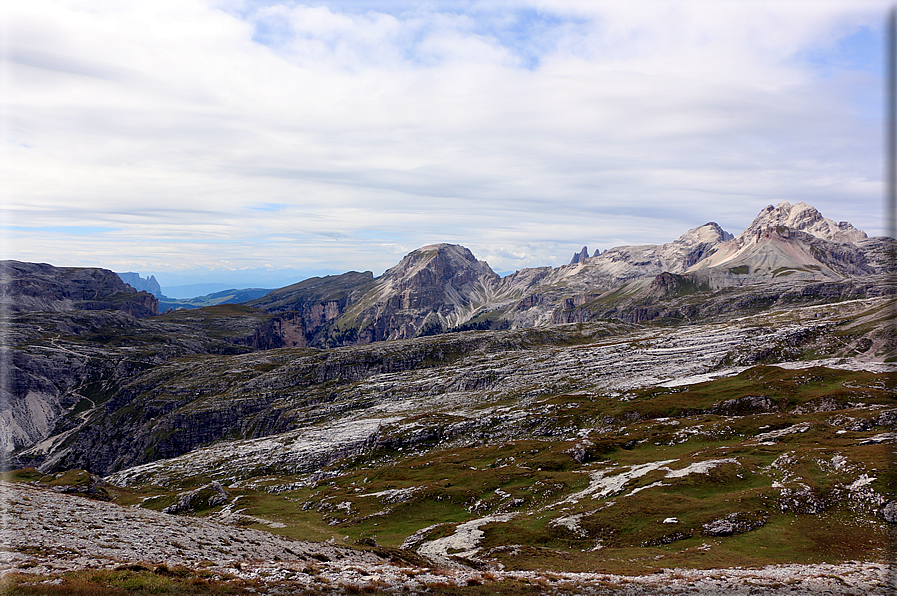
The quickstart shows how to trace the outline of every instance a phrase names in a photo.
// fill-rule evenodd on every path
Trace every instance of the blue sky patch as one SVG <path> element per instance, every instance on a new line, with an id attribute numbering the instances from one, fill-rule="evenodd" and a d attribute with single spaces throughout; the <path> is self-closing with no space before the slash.
<path id="1" fill-rule="evenodd" d="M 533 9 L 522 9 L 509 14 L 493 13 L 492 18 L 477 20 L 482 25 L 476 30 L 480 34 L 494 38 L 503 46 L 511 50 L 521 61 L 521 66 L 530 70 L 537 68 L 543 56 L 553 51 L 562 35 L 569 34 L 569 27 L 583 27 L 582 34 L 586 34 L 584 28 L 586 21 L 579 19 L 563 18 Z"/>
<path id="2" fill-rule="evenodd" d="M 823 76 L 830 76 L 833 70 L 841 70 L 862 71 L 882 76 L 884 45 L 883 29 L 879 27 L 873 28 L 862 26 L 855 32 L 840 39 L 830 48 L 811 50 L 806 54 L 806 58 L 813 67 Z"/>
<path id="3" fill-rule="evenodd" d="M 469 17 L 470 29 L 461 28 L 459 33 L 476 35 L 494 41 L 511 52 L 519 61 L 519 66 L 531 70 L 538 68 L 544 55 L 554 52 L 559 40 L 579 28 L 586 34 L 587 20 L 558 16 L 545 11 L 528 8 L 512 10 L 484 10 L 467 2 L 444 2 L 428 3 L 331 1 L 323 5 L 333 12 L 358 15 L 389 14 L 402 21 L 415 20 L 414 24 L 403 28 L 402 36 L 396 40 L 398 53 L 407 61 L 415 64 L 432 65 L 439 62 L 439 58 L 425 54 L 420 47 L 436 30 L 430 19 L 417 19 L 423 14 L 444 14 Z M 330 31 L 318 33 L 297 33 L 294 28 L 281 14 L 260 15 L 249 10 L 239 14 L 241 18 L 252 21 L 255 28 L 252 40 L 276 50 L 286 47 L 297 36 L 313 39 L 333 51 L 341 44 L 342 40 Z M 275 3 L 260 2 L 250 5 L 257 11 Z M 290 3 L 285 6 L 318 6 L 318 4 Z M 352 40 L 345 40 L 352 47 Z"/>

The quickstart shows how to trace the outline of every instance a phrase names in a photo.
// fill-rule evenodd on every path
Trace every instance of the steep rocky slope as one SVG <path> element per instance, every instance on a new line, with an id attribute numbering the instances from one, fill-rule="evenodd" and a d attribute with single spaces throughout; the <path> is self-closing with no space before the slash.
<path id="1" fill-rule="evenodd" d="M 720 246 L 714 254 L 692 266 L 690 270 L 715 270 L 750 276 L 749 279 L 789 276 L 793 279 L 841 278 L 876 273 L 877 268 L 869 263 L 862 242 L 867 240 L 867 235 L 847 222 L 835 223 L 804 202 L 792 206 L 785 201 L 775 207 L 769 206 L 758 215 L 747 229 L 736 238 Z"/>
<path id="2" fill-rule="evenodd" d="M 824 217 L 814 207 L 802 202 L 792 205 L 784 200 L 775 207 L 770 205 L 763 209 L 736 241 L 740 245 L 761 234 L 764 230 L 779 227 L 787 227 L 793 230 L 803 231 L 823 240 L 844 244 L 849 243 L 856 243 L 868 238 L 863 231 L 857 229 L 848 222 L 837 223 L 830 219 Z"/>
<path id="3" fill-rule="evenodd" d="M 485 262 L 478 261 L 468 249 L 457 245 L 440 244 L 420 248 L 407 255 L 396 265 L 375 280 L 371 274 L 352 272 L 337 276 L 311 279 L 277 291 L 246 304 L 273 312 L 295 311 L 300 313 L 308 345 L 324 346 L 361 344 L 390 339 L 399 339 L 441 332 L 467 320 L 477 305 L 489 302 L 493 295 L 493 288 L 500 279 Z"/>
<path id="4" fill-rule="evenodd" d="M 293 462 L 301 468 L 312 468 L 372 441 L 380 422 L 407 408 L 441 408 L 445 404 L 513 397 L 523 404 L 531 397 L 563 391 L 598 391 L 613 395 L 634 388 L 707 373 L 731 374 L 731 368 L 763 361 L 789 360 L 810 350 L 817 356 L 851 356 L 879 362 L 895 352 L 886 321 L 886 301 L 853 301 L 796 309 L 786 304 L 779 312 L 800 314 L 798 327 L 758 328 L 752 319 L 666 329 L 663 350 L 644 350 L 656 342 L 657 329 L 610 322 L 537 329 L 457 333 L 329 350 L 285 348 L 255 351 L 204 335 L 181 326 L 188 313 L 181 313 L 177 327 L 170 317 L 120 333 L 118 344 L 96 348 L 82 335 L 55 337 L 50 355 L 67 357 L 57 368 L 72 367 L 74 375 L 63 386 L 56 377 L 37 377 L 58 390 L 60 410 L 69 412 L 48 428 L 38 445 L 18 451 L 17 462 L 50 471 L 79 466 L 102 474 L 158 459 L 174 457 L 224 438 L 254 439 L 303 428 L 321 421 L 355 420 L 362 413 L 384 411 L 342 439 L 334 438 L 334 454 L 313 452 L 310 462 Z M 870 309 L 871 327 L 836 333 L 857 310 Z M 163 331 L 181 334 L 176 343 L 153 344 Z M 264 456 L 265 465 L 275 465 L 281 455 Z M 38 356 L 46 350 L 34 347 L 25 352 Z M 240 459 L 222 456 L 236 464 Z M 289 449 L 281 453 L 290 461 Z"/>
<path id="5" fill-rule="evenodd" d="M 12 349 L 7 352 L 7 370 L 0 409 L 0 449 L 6 453 L 41 442 L 52 435 L 67 435 L 87 425 L 87 416 L 117 392 L 132 377 L 172 359 L 201 355 L 224 355 L 289 346 L 304 342 L 293 313 L 274 315 L 240 305 L 223 305 L 190 311 L 179 311 L 158 317 L 137 318 L 121 310 L 12 313 L 7 321 L 5 341 Z"/>
<path id="6" fill-rule="evenodd" d="M 417 249 L 377 279 L 369 272 L 309 279 L 238 306 L 211 307 L 146 319 L 157 303 L 151 295 L 135 292 L 110 271 L 5 262 L 4 300 L 12 312 L 12 371 L 0 412 L 0 438 L 5 451 L 18 450 L 87 425 L 84 408 L 93 408 L 108 395 L 120 393 L 139 371 L 183 356 L 273 349 L 346 346 L 472 330 L 518 329 L 613 319 L 629 323 L 657 322 L 667 324 L 721 321 L 770 309 L 894 295 L 892 239 L 870 238 L 846 223 L 836 224 L 805 204 L 764 209 L 747 230 L 735 239 L 713 222 L 699 227 L 666 244 L 615 248 L 558 268 L 525 269 L 502 279 L 464 247 L 442 244 Z M 201 433 L 174 446 L 147 447 L 148 457 L 173 456 L 215 437 Z M 286 428 L 287 418 L 276 424 L 253 425 L 258 436 Z M 104 456 L 96 462 L 126 461 L 117 456 Z M 27 314 L 36 310 L 57 312 L 52 316 Z M 253 402 L 252 408 L 268 408 L 265 400 Z M 225 428 L 235 420 L 221 419 L 218 426 Z M 73 407 L 78 415 L 59 419 Z M 119 309 L 114 317 L 99 309 Z M 81 457 L 98 456 L 87 448 Z M 79 389 L 89 384 L 91 396 Z"/>
<path id="7" fill-rule="evenodd" d="M 17 448 L 33 444 L 47 436 L 61 413 L 74 404 L 65 395 L 90 377 L 94 369 L 83 355 L 58 346 L 55 340 L 60 334 L 70 334 L 82 319 L 102 320 L 113 326 L 123 321 L 128 325 L 158 314 L 158 299 L 146 292 L 139 292 L 125 283 L 113 272 L 97 268 L 59 268 L 46 264 L 0 261 L 0 311 L 3 317 L 3 338 L 5 346 L 13 346 L 13 350 L 3 350 L 3 384 L 0 388 L 0 453 L 7 453 Z M 51 320 L 58 316 L 69 319 L 69 324 L 57 328 L 59 333 L 53 333 Z M 115 364 L 97 362 L 101 369 Z M 32 355 L 28 353 L 32 348 L 41 353 Z"/>
<path id="8" fill-rule="evenodd" d="M 357 304 L 350 306 L 339 323 L 359 329 L 358 343 L 367 343 L 388 339 L 405 339 L 419 334 L 430 335 L 453 327 L 469 318 L 470 313 L 476 310 L 478 305 L 488 303 L 492 297 L 494 285 L 501 279 L 485 262 L 477 260 L 468 249 L 457 245 L 440 244 L 423 247 L 412 252 L 383 274 Z"/>

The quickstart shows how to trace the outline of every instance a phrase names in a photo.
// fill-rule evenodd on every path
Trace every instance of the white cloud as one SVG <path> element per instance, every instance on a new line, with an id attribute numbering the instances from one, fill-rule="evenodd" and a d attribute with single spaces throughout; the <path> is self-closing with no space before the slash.
<path id="1" fill-rule="evenodd" d="M 333 2 L 319 6 L 244 3 L 210 6 L 198 0 L 144 3 L 35 1 L 3 4 L 0 20 L 5 22 L 3 142 L 5 218 L 14 227 L 5 249 L 10 258 L 146 270 L 231 264 L 383 270 L 407 249 L 440 240 L 464 243 L 499 271 L 564 261 L 583 244 L 604 248 L 621 243 L 664 242 L 711 218 L 737 234 L 765 204 L 786 200 L 807 200 L 829 216 L 880 234 L 880 123 L 866 98 L 880 94 L 879 76 L 849 65 L 842 42 L 858 32 L 880 37 L 883 2 L 534 2 L 419 4 Z M 74 237 L 49 227 L 108 227 L 114 232 Z M 370 230 L 389 237 L 371 242 Z"/>

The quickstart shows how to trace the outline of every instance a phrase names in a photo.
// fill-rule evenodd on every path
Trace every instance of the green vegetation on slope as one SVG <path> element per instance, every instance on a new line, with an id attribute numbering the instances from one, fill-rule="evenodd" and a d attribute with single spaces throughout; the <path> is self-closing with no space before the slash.
<path id="1" fill-rule="evenodd" d="M 477 557 L 495 560 L 512 569 L 582 570 L 616 572 L 650 571 L 665 567 L 710 567 L 886 558 L 890 527 L 880 518 L 883 505 L 897 497 L 891 447 L 882 436 L 897 426 L 894 376 L 823 368 L 790 370 L 759 365 L 732 377 L 689 386 L 638 390 L 620 399 L 581 395 L 558 395 L 539 400 L 522 409 L 516 438 L 496 426 L 495 438 L 436 435 L 456 420 L 434 412 L 385 428 L 376 446 L 365 453 L 334 462 L 310 481 L 306 475 L 262 475 L 225 487 L 230 499 L 238 497 L 240 511 L 231 521 L 297 538 L 339 541 L 350 545 L 412 548 L 453 534 L 460 523 L 500 514 L 508 518 L 485 523 Z M 173 503 L 180 492 L 201 488 L 209 479 L 195 476 L 171 485 L 109 490 L 111 497 L 126 505 L 148 497 L 141 505 L 159 510 Z M 51 479 L 32 470 L 16 472 L 14 480 L 35 482 L 83 482 L 75 472 Z M 218 515 L 222 505 L 187 512 L 194 515 Z"/>

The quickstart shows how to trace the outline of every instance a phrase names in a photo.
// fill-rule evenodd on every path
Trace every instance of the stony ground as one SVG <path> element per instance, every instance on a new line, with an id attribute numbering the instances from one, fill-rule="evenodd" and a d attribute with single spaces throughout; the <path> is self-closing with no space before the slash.
<path id="1" fill-rule="evenodd" d="M 431 368 L 373 374 L 350 384 L 318 385 L 326 390 L 315 399 L 322 402 L 306 413 L 309 423 L 287 432 L 254 439 L 221 442 L 172 458 L 135 466 L 114 473 L 106 479 L 119 487 L 150 483 L 165 484 L 174 479 L 197 475 L 229 481 L 256 476 L 260 466 L 298 472 L 315 471 L 333 460 L 362 450 L 385 431 L 400 434 L 415 431 L 400 421 L 439 412 L 471 428 L 503 422 L 513 428 L 525 408 L 547 396 L 569 393 L 622 397 L 632 391 L 651 386 L 680 386 L 734 375 L 757 363 L 758 354 L 776 354 L 777 364 L 791 368 L 822 366 L 880 373 L 897 371 L 893 364 L 870 360 L 870 356 L 804 360 L 794 359 L 793 338 L 823 334 L 830 324 L 820 321 L 836 309 L 827 305 L 795 309 L 729 323 L 643 329 L 597 340 L 585 345 L 549 345 L 493 352 L 474 349 L 456 361 Z M 252 383 L 270 382 L 259 377 L 220 398 L 208 398 L 219 403 L 209 407 L 213 412 L 232 408 L 236 398 L 259 390 Z M 234 369 L 251 370 L 271 355 L 257 353 L 239 357 L 228 364 Z M 881 300 L 857 300 L 836 305 L 842 315 L 882 305 Z M 276 371 L 267 374 L 294 388 L 295 380 Z M 364 349 L 401 349 L 401 345 L 388 343 Z M 167 389 L 170 393 L 198 391 L 197 386 Z M 167 374 L 173 378 L 181 374 L 171 370 Z M 476 432 L 495 432 L 476 428 Z"/>
<path id="2" fill-rule="evenodd" d="M 363 589 L 439 593 L 440 587 L 478 585 L 510 579 L 536 586 L 544 593 L 651 594 L 853 594 L 884 595 L 897 593 L 897 575 L 893 566 L 878 562 L 854 562 L 836 565 L 782 565 L 756 569 L 738 568 L 703 570 L 666 569 L 659 573 L 637 576 L 585 573 L 517 572 L 434 565 L 426 567 L 393 558 L 392 562 L 375 553 L 331 544 L 288 540 L 265 532 L 83 498 L 25 484 L 1 482 L 3 520 L 0 568 L 3 575 L 15 572 L 48 576 L 47 583 L 63 583 L 63 572 L 93 568 L 116 568 L 129 563 L 183 565 L 230 577 L 257 581 L 272 593 L 283 593 L 284 586 L 290 586 L 290 593 L 301 593 L 302 589 L 341 592 Z"/>

